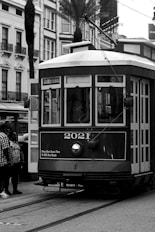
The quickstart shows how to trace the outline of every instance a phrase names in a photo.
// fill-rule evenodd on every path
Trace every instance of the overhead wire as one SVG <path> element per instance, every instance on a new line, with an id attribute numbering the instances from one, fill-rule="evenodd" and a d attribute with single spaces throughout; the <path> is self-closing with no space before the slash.
<path id="1" fill-rule="evenodd" d="M 136 12 L 137 13 L 150 19 L 152 19 L 152 17 L 148 15 L 147 15 L 144 13 L 129 6 L 123 3 L 118 0 L 114 0 L 117 1 L 120 5 L 124 6 L 129 9 Z"/>

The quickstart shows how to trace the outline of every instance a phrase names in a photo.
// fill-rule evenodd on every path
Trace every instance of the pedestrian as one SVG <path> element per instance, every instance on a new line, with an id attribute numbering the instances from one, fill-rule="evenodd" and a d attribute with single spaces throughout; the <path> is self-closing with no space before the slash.
<path id="1" fill-rule="evenodd" d="M 0 127 L 0 197 L 6 199 L 4 198 L 8 198 L 9 196 L 5 191 L 6 186 L 8 181 L 9 171 L 9 167 L 11 163 L 11 160 L 9 150 L 10 147 L 8 135 L 9 134 L 11 129 L 8 125 L 4 123 Z"/>
<path id="2" fill-rule="evenodd" d="M 10 147 L 11 163 L 12 163 L 10 169 L 10 175 L 13 188 L 13 194 L 22 194 L 22 192 L 17 189 L 19 180 L 19 175 L 24 162 L 24 156 L 21 149 L 19 144 L 18 141 L 16 132 L 11 132 L 9 135 L 10 143 Z"/>

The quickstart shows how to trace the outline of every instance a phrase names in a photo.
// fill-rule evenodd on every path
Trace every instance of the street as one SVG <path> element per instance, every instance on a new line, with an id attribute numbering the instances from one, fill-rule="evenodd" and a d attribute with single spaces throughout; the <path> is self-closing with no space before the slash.
<path id="1" fill-rule="evenodd" d="M 60 190 L 58 186 L 44 188 L 36 185 L 32 182 L 19 183 L 19 187 L 23 192 L 23 194 L 19 196 L 12 196 L 8 199 L 0 199 L 0 231 L 7 232 L 31 232 L 35 231 L 54 232 L 77 232 L 81 231 L 86 232 L 143 232 L 154 232 L 155 222 L 155 189 L 144 192 L 124 200 L 117 199 L 117 197 L 112 195 L 108 197 L 98 195 L 86 196 L 82 191 L 70 189 L 65 189 Z"/>

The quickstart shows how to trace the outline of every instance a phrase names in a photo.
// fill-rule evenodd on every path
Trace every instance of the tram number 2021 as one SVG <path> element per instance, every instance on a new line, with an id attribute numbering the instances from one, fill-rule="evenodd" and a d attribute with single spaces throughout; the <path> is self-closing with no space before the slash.
<path id="1" fill-rule="evenodd" d="M 64 139 L 72 140 L 76 139 L 83 140 L 89 140 L 90 138 L 90 133 L 85 133 L 81 132 L 75 133 L 77 132 L 67 132 L 65 133 L 64 134 Z"/>

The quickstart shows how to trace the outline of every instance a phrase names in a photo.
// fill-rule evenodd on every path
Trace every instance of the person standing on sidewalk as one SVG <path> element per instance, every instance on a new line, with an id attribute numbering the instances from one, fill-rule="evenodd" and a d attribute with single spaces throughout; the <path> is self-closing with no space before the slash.
<path id="1" fill-rule="evenodd" d="M 8 198 L 9 196 L 4 190 L 7 184 L 9 173 L 9 167 L 11 163 L 11 160 L 9 150 L 10 147 L 8 135 L 10 133 L 10 129 L 7 124 L 4 124 L 0 126 L 0 197 L 6 199 L 4 198 Z"/>
<path id="2" fill-rule="evenodd" d="M 19 176 L 21 169 L 22 166 L 24 162 L 23 156 L 24 158 L 24 156 L 22 152 L 19 144 L 18 144 L 16 132 L 12 132 L 9 134 L 10 144 L 10 149 L 11 161 L 12 163 L 10 168 L 10 172 L 11 180 L 13 188 L 13 194 L 22 194 L 22 192 L 17 189 L 18 186 Z"/>

